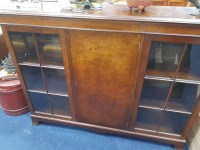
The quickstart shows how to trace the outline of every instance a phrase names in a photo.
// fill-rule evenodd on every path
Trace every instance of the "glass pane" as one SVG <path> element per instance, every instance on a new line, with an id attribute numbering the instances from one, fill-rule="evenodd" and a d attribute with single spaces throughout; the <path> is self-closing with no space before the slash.
<path id="1" fill-rule="evenodd" d="M 31 63 L 38 63 L 38 60 L 36 51 L 35 46 L 33 40 L 32 34 L 30 33 L 11 32 L 9 32 L 10 40 L 11 40 L 18 63 L 24 62 Z"/>
<path id="2" fill-rule="evenodd" d="M 187 46 L 187 49 L 184 55 L 184 57 L 181 64 L 177 78 L 184 79 L 200 81 L 200 66 L 199 68 L 200 62 L 200 45 L 191 45 L 191 44 Z"/>
<path id="3" fill-rule="evenodd" d="M 52 114 L 51 111 L 51 107 L 50 107 L 48 99 L 47 94 L 38 93 L 34 92 L 29 92 L 30 97 L 34 110 L 40 112 L 48 113 Z"/>
<path id="4" fill-rule="evenodd" d="M 52 65 L 63 66 L 62 53 L 61 47 L 60 40 L 58 35 L 46 34 L 37 34 L 34 36 L 36 36 L 38 47 L 41 59 L 41 64 L 44 65 Z"/>
<path id="5" fill-rule="evenodd" d="M 45 88 L 42 76 L 41 69 L 38 67 L 21 66 L 20 66 L 21 71 L 25 82 L 26 84 L 27 89 L 30 90 L 42 91 L 46 91 Z"/>
<path id="6" fill-rule="evenodd" d="M 67 87 L 66 84 L 66 80 L 64 70 L 60 69 L 55 69 L 43 68 L 45 76 L 46 83 L 47 85 L 48 93 L 60 94 L 64 95 L 68 95 Z"/>
<path id="7" fill-rule="evenodd" d="M 49 97 L 51 101 L 53 112 L 53 114 L 58 115 L 67 116 L 71 116 L 70 106 L 68 97 L 63 96 L 51 95 L 49 93 Z"/>
<path id="8" fill-rule="evenodd" d="M 171 43 L 161 42 L 153 42 L 151 47 L 148 62 L 146 74 L 152 76 L 158 76 L 174 78 L 176 69 L 183 50 L 184 48 L 184 44 Z"/>
<path id="9" fill-rule="evenodd" d="M 167 105 L 166 109 L 175 111 L 192 112 L 193 106 L 194 108 L 198 95 L 199 97 L 200 91 L 200 85 L 184 83 L 174 83 L 174 85 L 171 94 L 167 103 Z"/>
<path id="10" fill-rule="evenodd" d="M 151 80 L 144 80 L 143 88 L 141 97 L 140 104 L 142 106 L 153 107 L 160 108 L 164 108 L 165 103 L 168 95 L 171 84 L 171 82 L 167 81 Z"/>
<path id="11" fill-rule="evenodd" d="M 158 131 L 159 132 L 171 134 L 176 134 L 180 135 L 183 131 L 183 130 L 186 125 L 187 121 L 189 117 L 189 115 L 185 114 L 170 112 L 165 112 Z"/>
<path id="12" fill-rule="evenodd" d="M 137 117 L 135 129 L 142 129 L 154 131 L 157 131 L 161 115 L 163 111 L 159 110 L 148 109 L 144 108 L 139 108 L 138 114 Z"/>

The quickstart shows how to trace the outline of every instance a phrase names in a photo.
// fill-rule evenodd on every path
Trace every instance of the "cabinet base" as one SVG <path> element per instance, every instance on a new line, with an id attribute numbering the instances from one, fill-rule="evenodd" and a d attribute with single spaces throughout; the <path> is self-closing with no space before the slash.
<path id="1" fill-rule="evenodd" d="M 184 150 L 184 148 L 185 144 L 175 144 L 174 146 L 175 150 Z"/>
<path id="2" fill-rule="evenodd" d="M 32 125 L 37 126 L 39 124 L 39 120 L 35 118 L 31 117 L 32 119 Z"/>
<path id="3" fill-rule="evenodd" d="M 90 124 L 72 121 L 72 120 L 63 119 L 59 119 L 53 116 L 36 114 L 31 114 L 33 126 L 34 125 L 38 125 L 38 122 L 53 123 L 61 124 L 71 126 L 79 127 L 92 130 L 93 131 L 100 133 L 112 134 L 116 134 L 124 136 L 140 138 L 141 139 L 145 139 L 158 142 L 163 143 L 174 145 L 175 149 L 178 150 L 183 150 L 184 144 L 185 146 L 186 141 L 183 137 L 179 137 L 167 135 L 161 135 L 153 133 L 147 132 L 135 131 L 137 130 L 131 131 L 125 130 L 107 127 Z"/>

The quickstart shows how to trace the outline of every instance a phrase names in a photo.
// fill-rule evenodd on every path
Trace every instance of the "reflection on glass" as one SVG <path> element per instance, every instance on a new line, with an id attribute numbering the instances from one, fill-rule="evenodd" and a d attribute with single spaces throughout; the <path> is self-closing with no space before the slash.
<path id="1" fill-rule="evenodd" d="M 182 61 L 181 64 L 177 78 L 183 79 L 194 80 L 200 81 L 200 66 L 199 68 L 200 60 L 200 45 L 191 45 L 191 44 L 187 46 L 187 49 L 185 53 Z"/>
<path id="2" fill-rule="evenodd" d="M 13 46 L 17 61 L 19 62 L 17 63 L 25 62 L 34 63 L 38 63 L 38 60 L 36 51 L 35 46 L 33 40 L 32 34 L 30 33 L 11 32 L 9 32 L 9 35 Z"/>
<path id="3" fill-rule="evenodd" d="M 22 66 L 20 67 L 25 83 L 28 90 L 44 91 L 46 91 L 45 88 L 42 75 L 41 70 L 39 67 L 32 67 L 26 66 Z"/>
<path id="4" fill-rule="evenodd" d="M 48 100 L 47 94 L 37 93 L 33 92 L 29 92 L 30 99 L 34 109 L 34 111 L 39 112 L 49 113 L 52 114 L 51 112 L 51 108 Z"/>
<path id="5" fill-rule="evenodd" d="M 166 109 L 170 110 L 177 111 L 191 112 L 193 108 L 194 107 L 198 96 L 199 96 L 200 92 L 200 85 L 184 83 L 174 83 L 174 85 L 168 101 Z"/>
<path id="6" fill-rule="evenodd" d="M 142 94 L 141 96 L 140 105 L 145 106 L 151 107 L 164 108 L 165 102 L 167 98 L 171 84 L 171 82 L 167 81 L 151 80 L 145 80 L 143 86 Z"/>
<path id="7" fill-rule="evenodd" d="M 67 95 L 68 93 L 67 88 L 65 75 L 64 70 L 60 69 L 55 69 L 43 68 L 46 82 L 48 91 L 48 93 L 52 93 L 57 94 Z"/>
<path id="8" fill-rule="evenodd" d="M 54 65 L 63 66 L 62 53 L 61 47 L 60 40 L 58 35 L 46 34 L 35 34 L 37 41 L 39 51 L 41 59 L 41 64 L 44 65 Z"/>
<path id="9" fill-rule="evenodd" d="M 184 44 L 171 43 L 161 42 L 153 42 L 151 47 L 148 62 L 146 75 L 161 76 L 174 78 L 176 69 L 178 65 L 182 52 L 184 48 Z"/>
<path id="10" fill-rule="evenodd" d="M 162 112 L 161 110 L 155 110 L 151 109 L 139 108 L 138 114 L 137 117 L 135 129 L 142 129 L 146 130 L 157 131 L 159 123 L 159 122 Z"/>
<path id="11" fill-rule="evenodd" d="M 49 93 L 49 97 L 51 101 L 53 113 L 55 115 L 70 116 L 71 116 L 70 105 L 69 106 L 69 101 L 68 97 L 63 96 L 51 95 Z"/>
<path id="12" fill-rule="evenodd" d="M 159 132 L 171 134 L 176 134 L 180 135 L 183 131 L 184 127 L 185 128 L 187 121 L 189 117 L 189 115 L 185 114 L 170 112 L 165 112 L 158 131 Z"/>

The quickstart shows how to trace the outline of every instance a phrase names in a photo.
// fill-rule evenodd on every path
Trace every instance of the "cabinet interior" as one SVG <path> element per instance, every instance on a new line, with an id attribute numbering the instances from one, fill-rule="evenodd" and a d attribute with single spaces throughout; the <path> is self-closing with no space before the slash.
<path id="1" fill-rule="evenodd" d="M 197 58 L 200 56 L 200 45 L 194 44 L 190 44 L 163 42 L 152 41 L 148 59 L 148 61 L 142 89 L 135 129 L 140 130 L 147 130 L 152 131 L 157 133 L 174 135 L 181 136 L 186 125 L 188 120 L 192 113 L 196 103 L 199 96 L 200 89 L 199 88 L 199 75 L 200 69 L 198 66 L 200 63 L 200 59 Z"/>

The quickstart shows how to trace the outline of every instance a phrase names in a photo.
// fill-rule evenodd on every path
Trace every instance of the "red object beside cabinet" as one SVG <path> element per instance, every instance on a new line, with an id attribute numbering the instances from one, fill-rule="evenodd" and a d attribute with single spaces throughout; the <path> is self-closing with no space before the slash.
<path id="1" fill-rule="evenodd" d="M 20 115 L 28 112 L 29 110 L 27 103 L 25 99 L 25 97 L 21 87 L 20 84 L 19 80 L 15 80 L 11 81 L 8 81 L 0 82 L 0 103 L 3 110 L 6 114 L 11 115 Z"/>

